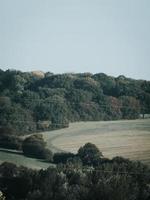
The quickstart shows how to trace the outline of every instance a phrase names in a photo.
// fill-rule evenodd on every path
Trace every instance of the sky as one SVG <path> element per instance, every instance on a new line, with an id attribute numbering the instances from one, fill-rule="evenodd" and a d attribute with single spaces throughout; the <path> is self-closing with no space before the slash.
<path id="1" fill-rule="evenodd" d="M 124 75 L 133 78 L 150 80 L 150 0 L 0 0 L 0 68 L 4 70 L 8 69 L 15 69 L 25 71 L 39 70 L 44 71 L 49 71 L 55 73 L 74 73 L 85 72 L 98 73 L 102 72 L 114 76 Z"/>

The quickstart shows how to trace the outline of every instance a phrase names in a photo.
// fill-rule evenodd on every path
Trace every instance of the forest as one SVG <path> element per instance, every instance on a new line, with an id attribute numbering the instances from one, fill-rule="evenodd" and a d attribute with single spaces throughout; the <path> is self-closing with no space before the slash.
<path id="1" fill-rule="evenodd" d="M 136 80 L 122 76 L 116 77 L 109 76 L 103 73 L 94 74 L 88 73 L 83 73 L 75 74 L 71 73 L 65 74 L 54 74 L 50 72 L 44 73 L 40 72 L 24 72 L 13 70 L 5 70 L 7 71 L 0 70 L 0 133 L 5 135 L 8 133 L 12 136 L 28 134 L 34 132 L 57 129 L 67 127 L 69 126 L 69 122 L 82 121 L 116 120 L 123 119 L 135 119 L 150 113 L 150 81 L 142 80 Z"/>
<path id="2" fill-rule="evenodd" d="M 42 136 L 38 135 L 39 136 L 34 135 L 24 140 L 20 136 L 32 133 L 37 133 L 43 131 L 65 128 L 69 127 L 69 122 L 84 121 L 116 120 L 125 119 L 135 119 L 140 117 L 144 117 L 144 115 L 150 113 L 150 81 L 140 80 L 136 80 L 122 76 L 116 78 L 103 73 L 95 74 L 88 73 L 72 74 L 54 74 L 49 72 L 45 73 L 41 72 L 24 72 L 13 70 L 8 70 L 4 71 L 0 70 L 0 147 L 5 148 L 19 150 L 23 151 L 24 155 L 34 157 L 51 160 L 52 154 L 50 150 L 46 148 L 46 144 L 43 140 Z"/>

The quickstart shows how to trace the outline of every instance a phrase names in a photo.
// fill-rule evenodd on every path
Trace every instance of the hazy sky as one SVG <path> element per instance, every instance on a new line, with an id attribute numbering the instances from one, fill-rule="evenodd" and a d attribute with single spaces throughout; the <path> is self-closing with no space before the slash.
<path id="1" fill-rule="evenodd" d="M 14 68 L 25 71 L 37 70 L 50 71 L 55 73 L 72 72 L 90 72 L 95 73 L 102 72 L 116 76 L 123 74 L 129 77 L 140 79 L 146 79 L 150 80 L 150 0 L 0 0 L 0 69 Z"/>

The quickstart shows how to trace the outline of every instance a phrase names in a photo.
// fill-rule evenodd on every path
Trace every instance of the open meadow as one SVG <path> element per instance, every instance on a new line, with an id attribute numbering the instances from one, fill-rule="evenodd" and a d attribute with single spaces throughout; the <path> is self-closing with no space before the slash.
<path id="1" fill-rule="evenodd" d="M 60 149 L 60 150 L 72 152 L 76 153 L 78 148 L 83 145 L 87 142 L 90 142 L 96 144 L 102 152 L 105 157 L 111 158 L 117 156 L 122 156 L 134 160 L 139 160 L 146 164 L 150 164 L 150 119 L 143 119 L 145 120 L 139 119 L 141 120 L 130 120 L 112 121 L 90 122 L 86 122 L 72 123 L 68 129 L 57 130 L 53 132 L 53 137 L 49 139 L 46 133 L 45 137 L 49 147 L 55 147 L 56 150 Z"/>
<path id="2" fill-rule="evenodd" d="M 39 169 L 43 168 L 44 169 L 50 166 L 50 163 L 47 163 L 41 160 L 33 158 L 25 157 L 22 153 L 15 151 L 5 150 L 1 148 L 0 149 L 0 165 L 3 162 L 10 162 L 16 164 L 17 166 L 21 166 L 21 165 L 26 167 L 35 169 Z"/>
<path id="3" fill-rule="evenodd" d="M 79 122 L 70 124 L 69 128 L 59 129 L 61 130 L 49 131 L 42 133 L 49 149 L 50 149 L 54 152 L 63 151 L 67 151 L 75 153 L 77 152 L 78 148 L 88 142 L 95 143 L 102 152 L 105 157 L 111 158 L 117 156 L 122 156 L 134 160 L 139 160 L 146 164 L 150 165 L 150 119 L 142 119 L 138 120 L 132 120 L 110 121 L 88 122 Z M 0 150 L 0 163 L 7 161 L 12 162 L 18 165 L 22 165 L 33 168 L 47 168 L 51 164 L 32 158 L 26 158 L 23 154 L 15 152 Z"/>

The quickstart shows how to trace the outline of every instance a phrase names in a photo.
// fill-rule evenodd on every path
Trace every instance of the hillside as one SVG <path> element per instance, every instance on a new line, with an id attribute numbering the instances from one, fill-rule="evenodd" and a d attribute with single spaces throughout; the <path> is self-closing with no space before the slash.
<path id="1" fill-rule="evenodd" d="M 150 81 L 140 80 L 136 80 L 122 76 L 116 77 L 108 76 L 104 73 L 94 74 L 89 73 L 75 74 L 53 74 L 48 72 L 39 76 L 39 72 L 33 73 L 10 70 L 4 71 L 0 70 L 0 127 L 1 133 L 10 132 L 8 133 L 20 135 L 32 132 L 56 129 L 69 126 L 69 122 L 82 121 L 116 120 L 123 119 L 135 119 L 146 114 L 150 113 Z"/>

